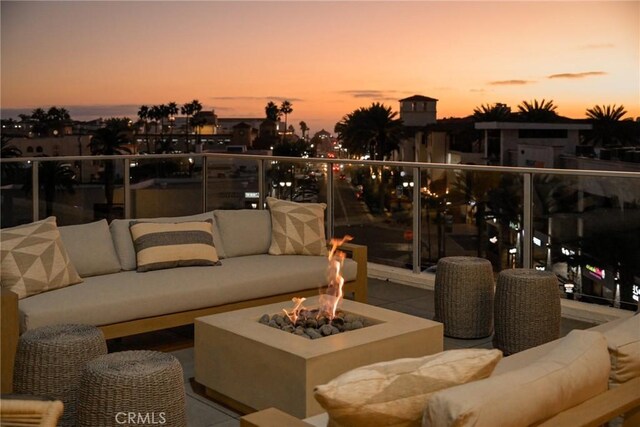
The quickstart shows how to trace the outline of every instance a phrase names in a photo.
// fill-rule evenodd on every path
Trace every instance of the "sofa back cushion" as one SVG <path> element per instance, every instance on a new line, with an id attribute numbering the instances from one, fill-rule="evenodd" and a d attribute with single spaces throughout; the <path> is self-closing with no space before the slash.
<path id="1" fill-rule="evenodd" d="M 526 367 L 493 376 L 487 379 L 458 386 L 435 393 L 427 400 L 422 425 L 427 427 L 460 426 L 504 426 L 526 426 L 536 424 L 564 410 L 577 405 L 607 390 L 610 366 L 606 340 L 600 332 L 573 330 L 551 351 Z"/>
<path id="2" fill-rule="evenodd" d="M 55 217 L 49 217 L 44 220 L 16 227 L 6 228 L 0 231 L 0 282 L 2 289 L 7 289 L 17 294 L 19 299 L 51 290 L 82 282 L 70 259 L 58 230 Z"/>
<path id="3" fill-rule="evenodd" d="M 65 247 L 74 266 L 81 277 L 87 277 L 118 272 L 121 270 L 120 262 L 116 253 L 107 221 L 103 219 L 99 221 L 85 224 L 65 226 L 59 227 L 60 234 Z"/>
<path id="4" fill-rule="evenodd" d="M 214 214 L 224 249 L 224 253 L 220 258 L 228 258 L 242 256 L 264 254 L 268 252 L 271 242 L 271 218 L 269 212 L 265 210 L 242 209 L 240 210 L 215 210 Z"/>
<path id="5" fill-rule="evenodd" d="M 136 259 L 136 254 L 129 227 L 132 219 L 116 219 L 111 222 L 110 226 L 110 230 L 115 248 L 119 259 L 122 270 L 135 270 L 137 266 Z M 180 222 L 213 220 L 213 236 L 214 244 L 219 254 L 223 251 L 221 242 L 213 216 L 213 211 L 188 216 L 176 217 L 148 218 L 134 219 L 138 222 L 153 222 L 176 223 Z"/>

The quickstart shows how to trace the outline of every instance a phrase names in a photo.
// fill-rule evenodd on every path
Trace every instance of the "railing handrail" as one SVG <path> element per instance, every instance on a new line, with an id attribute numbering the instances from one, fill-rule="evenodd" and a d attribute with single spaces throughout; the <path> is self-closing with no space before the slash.
<path id="1" fill-rule="evenodd" d="M 69 156 L 61 156 L 51 157 L 47 156 L 0 158 L 0 163 L 15 163 L 51 161 L 63 162 L 97 160 L 142 160 L 174 158 L 186 158 L 201 157 L 227 159 L 268 160 L 273 161 L 314 163 L 345 164 L 400 167 L 426 169 L 460 170 L 469 171 L 529 174 L 568 175 L 599 177 L 622 178 L 640 178 L 640 172 L 624 171 L 568 169 L 478 165 L 396 161 L 364 160 L 325 158 L 308 158 L 262 155 L 252 154 L 223 153 L 173 153 L 169 154 L 137 154 L 115 155 Z"/>

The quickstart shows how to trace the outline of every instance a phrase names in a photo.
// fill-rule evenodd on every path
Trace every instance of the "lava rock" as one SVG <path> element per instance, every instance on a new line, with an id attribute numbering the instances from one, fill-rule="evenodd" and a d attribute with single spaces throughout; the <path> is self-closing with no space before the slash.
<path id="1" fill-rule="evenodd" d="M 334 326 L 331 326 L 331 334 L 333 335 L 338 334 L 343 331 L 340 330 L 340 329 Z"/>
<path id="2" fill-rule="evenodd" d="M 314 329 L 318 327 L 318 323 L 316 319 L 312 318 L 310 318 L 306 320 L 305 325 L 308 328 L 312 328 Z"/>
<path id="3" fill-rule="evenodd" d="M 282 327 L 282 330 L 289 333 L 294 333 L 295 329 L 296 330 L 293 325 L 289 324 Z"/>
<path id="4" fill-rule="evenodd" d="M 275 320 L 271 319 L 268 324 L 268 326 L 273 327 L 279 329 L 280 329 L 280 327 L 276 322 Z"/>
<path id="5" fill-rule="evenodd" d="M 344 317 L 344 321 L 348 323 L 351 323 L 357 319 L 357 316 L 356 316 L 352 314 L 346 314 Z"/>
<path id="6" fill-rule="evenodd" d="M 335 317 L 331 322 L 333 326 L 337 326 L 344 325 L 345 321 L 344 319 L 339 317 Z"/>
<path id="7" fill-rule="evenodd" d="M 364 327 L 363 322 L 360 320 L 356 320 L 351 323 L 352 327 L 352 329 L 359 329 Z"/>
<path id="8" fill-rule="evenodd" d="M 305 330 L 305 334 L 307 334 L 311 339 L 315 339 L 322 338 L 322 336 L 317 330 L 310 328 L 306 328 Z"/>
<path id="9" fill-rule="evenodd" d="M 264 314 L 260 317 L 259 322 L 259 323 L 263 324 L 268 325 L 270 320 L 270 316 L 268 314 Z"/>
<path id="10" fill-rule="evenodd" d="M 320 327 L 328 323 L 328 319 L 327 318 L 323 316 L 317 320 L 317 324 L 319 328 Z"/>
<path id="11" fill-rule="evenodd" d="M 324 336 L 328 336 L 332 334 L 332 326 L 327 324 L 325 324 L 319 328 L 320 333 Z"/>

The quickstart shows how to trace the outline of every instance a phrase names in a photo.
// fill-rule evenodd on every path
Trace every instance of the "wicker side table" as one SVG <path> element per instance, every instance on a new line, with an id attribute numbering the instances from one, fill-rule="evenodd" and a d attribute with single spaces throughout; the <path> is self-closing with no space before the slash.
<path id="1" fill-rule="evenodd" d="M 185 392 L 182 367 L 177 359 L 171 355 L 155 351 L 140 350 L 118 352 L 99 357 L 88 363 L 83 374 L 78 395 L 77 426 L 82 427 L 120 426 L 124 423 L 143 425 L 164 425 L 178 427 L 186 426 Z"/>
<path id="2" fill-rule="evenodd" d="M 436 272 L 434 295 L 435 301 L 435 320 L 444 323 L 444 336 L 469 339 L 486 337 L 492 334 L 493 326 L 494 278 L 491 263 L 485 259 L 474 257 L 455 256 L 441 258 L 438 262 Z"/>
<path id="3" fill-rule="evenodd" d="M 560 333 L 561 307 L 557 278 L 552 272 L 529 269 L 502 270 L 498 275 L 495 302 L 495 332 L 493 340 L 494 347 L 502 350 L 505 355 L 516 353 L 559 338 Z"/>
<path id="4" fill-rule="evenodd" d="M 66 426 L 75 426 L 76 397 L 82 371 L 87 362 L 96 357 L 107 353 L 107 347 L 103 334 L 98 328 L 88 325 L 65 324 L 65 325 L 46 326 L 27 331 L 19 339 L 14 372 L 14 393 L 48 397 L 61 400 L 64 405 L 64 412 L 59 421 L 59 425 Z"/>

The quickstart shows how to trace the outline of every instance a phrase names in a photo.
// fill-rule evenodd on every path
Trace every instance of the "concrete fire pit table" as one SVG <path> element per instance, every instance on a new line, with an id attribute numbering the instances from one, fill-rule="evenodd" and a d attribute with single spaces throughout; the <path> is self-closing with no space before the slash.
<path id="1" fill-rule="evenodd" d="M 374 325 L 313 340 L 291 334 L 257 322 L 263 314 L 273 315 L 291 307 L 288 303 L 279 303 L 198 318 L 195 322 L 195 381 L 205 386 L 207 395 L 243 413 L 275 407 L 302 419 L 324 411 L 313 397 L 313 387 L 322 384 L 351 369 L 373 363 L 407 357 L 419 357 L 443 351 L 443 327 L 440 323 L 344 299 L 339 310 L 369 319 Z M 318 305 L 318 297 L 306 299 L 304 304 L 308 309 Z"/>

